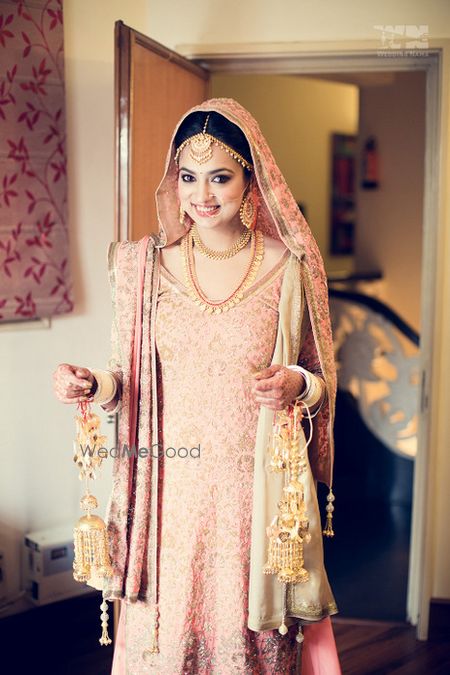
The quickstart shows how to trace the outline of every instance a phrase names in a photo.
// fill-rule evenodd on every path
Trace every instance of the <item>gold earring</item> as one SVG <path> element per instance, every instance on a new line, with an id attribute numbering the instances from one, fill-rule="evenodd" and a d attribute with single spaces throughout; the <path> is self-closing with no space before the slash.
<path id="1" fill-rule="evenodd" d="M 185 216 L 185 212 L 181 204 L 180 203 L 179 216 L 179 221 L 181 225 L 184 225 Z"/>
<path id="2" fill-rule="evenodd" d="M 256 218 L 256 206 L 255 202 L 253 198 L 252 192 L 249 191 L 242 201 L 240 208 L 240 218 L 242 223 L 246 228 L 250 229 L 254 229 Z"/>

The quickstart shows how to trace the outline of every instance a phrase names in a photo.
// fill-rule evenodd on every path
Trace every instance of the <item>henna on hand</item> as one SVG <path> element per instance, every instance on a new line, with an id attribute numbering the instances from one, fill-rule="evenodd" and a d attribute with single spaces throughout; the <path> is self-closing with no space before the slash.
<path id="1" fill-rule="evenodd" d="M 53 373 L 53 386 L 56 397 L 63 403 L 76 403 L 90 399 L 94 381 L 94 377 L 88 368 L 65 363 L 61 363 Z"/>
<path id="2" fill-rule="evenodd" d="M 306 381 L 302 374 L 279 364 L 274 364 L 253 375 L 254 383 L 252 389 L 255 401 L 273 410 L 279 410 L 283 409 L 294 401 L 296 397 L 300 395 L 306 386 Z"/>

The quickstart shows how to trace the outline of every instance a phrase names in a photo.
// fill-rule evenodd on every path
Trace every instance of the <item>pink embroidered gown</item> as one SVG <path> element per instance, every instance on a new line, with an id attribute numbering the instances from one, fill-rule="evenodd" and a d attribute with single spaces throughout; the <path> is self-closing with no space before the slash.
<path id="1" fill-rule="evenodd" d="M 160 462 L 159 604 L 159 654 L 144 652 L 149 643 L 149 628 L 145 623 L 145 613 L 138 605 L 126 605 L 127 674 L 156 673 L 160 675 L 196 675 L 267 674 L 288 675 L 298 672 L 299 646 L 295 639 L 297 626 L 291 626 L 287 635 L 281 636 L 276 629 L 257 633 L 247 628 L 254 445 L 259 408 L 251 394 L 251 373 L 271 365 L 278 324 L 278 306 L 282 281 L 290 253 L 287 249 L 274 266 L 247 290 L 242 301 L 222 314 L 208 314 L 195 304 L 183 284 L 166 269 L 161 268 L 156 321 L 157 368 L 160 416 L 160 439 L 164 452 Z M 115 663 L 114 674 L 120 671 Z"/>

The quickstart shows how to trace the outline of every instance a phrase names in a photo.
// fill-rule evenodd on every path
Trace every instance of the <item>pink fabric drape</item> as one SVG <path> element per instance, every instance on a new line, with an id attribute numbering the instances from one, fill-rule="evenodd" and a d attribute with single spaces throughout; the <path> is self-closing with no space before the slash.
<path id="1" fill-rule="evenodd" d="M 301 675 L 342 675 L 330 617 L 327 617 L 319 622 L 304 627 L 304 642 L 302 654 L 302 666 Z"/>
<path id="2" fill-rule="evenodd" d="M 21 320 L 72 312 L 73 307 L 72 287 L 68 262 L 66 151 L 62 0 L 35 0 L 28 2 L 0 0 L 0 57 L 2 66 L 0 74 L 0 151 L 3 158 L 0 177 L 0 321 Z"/>
<path id="3" fill-rule="evenodd" d="M 342 675 L 331 620 L 329 616 L 319 622 L 305 626 L 303 630 L 305 639 L 302 647 L 301 668 L 301 675 Z M 111 675 L 126 675 L 125 646 L 125 625 L 126 603 L 121 601 L 121 609 L 116 638 L 114 645 L 114 656 Z"/>

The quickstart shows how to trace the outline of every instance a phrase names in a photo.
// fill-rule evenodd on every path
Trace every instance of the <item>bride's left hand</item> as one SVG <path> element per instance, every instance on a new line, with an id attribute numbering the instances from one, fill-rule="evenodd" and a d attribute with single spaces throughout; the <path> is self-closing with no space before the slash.
<path id="1" fill-rule="evenodd" d="M 253 375 L 254 381 L 252 391 L 255 401 L 273 410 L 281 410 L 293 402 L 296 397 L 304 390 L 305 382 L 303 375 L 282 365 L 274 364 L 258 372 Z"/>

